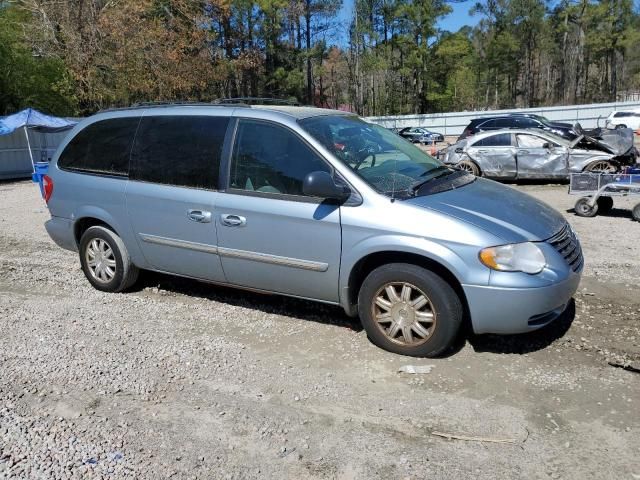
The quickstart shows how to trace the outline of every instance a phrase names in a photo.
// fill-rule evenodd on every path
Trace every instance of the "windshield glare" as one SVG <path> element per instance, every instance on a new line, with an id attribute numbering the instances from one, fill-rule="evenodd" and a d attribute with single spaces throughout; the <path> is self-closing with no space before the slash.
<path id="1" fill-rule="evenodd" d="M 303 128 L 326 148 L 376 190 L 388 196 L 408 196 L 415 184 L 429 178 L 431 172 L 444 168 L 443 164 L 399 136 L 380 126 L 368 123 L 356 116 L 342 115 L 327 115 L 307 118 L 299 121 Z"/>

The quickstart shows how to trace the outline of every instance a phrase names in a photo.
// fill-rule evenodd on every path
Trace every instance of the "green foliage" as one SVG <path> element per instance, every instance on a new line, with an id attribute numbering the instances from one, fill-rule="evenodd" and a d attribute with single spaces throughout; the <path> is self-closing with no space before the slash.
<path id="1" fill-rule="evenodd" d="M 75 113 L 75 102 L 71 80 L 61 59 L 42 55 L 33 50 L 23 35 L 22 25 L 30 20 L 29 15 L 12 6 L 0 6 L 0 114 L 9 114 L 30 106 L 56 115 L 71 115 Z"/>
<path id="2" fill-rule="evenodd" d="M 247 96 L 293 98 L 310 104 L 351 109 L 365 115 L 376 115 L 533 106 L 616 100 L 622 91 L 640 91 L 640 17 L 631 0 L 479 0 L 470 10 L 481 18 L 477 26 L 450 33 L 439 29 L 439 21 L 452 10 L 447 0 L 353 0 L 355 6 L 350 25 L 339 25 L 337 15 L 343 0 L 125 0 L 114 2 L 83 0 L 84 9 L 77 9 L 77 2 L 54 0 L 0 2 L 0 114 L 31 106 L 56 114 L 89 114 L 101 108 L 155 100 L 211 100 L 221 97 Z M 348 44 L 335 45 L 336 33 L 348 29 Z"/>

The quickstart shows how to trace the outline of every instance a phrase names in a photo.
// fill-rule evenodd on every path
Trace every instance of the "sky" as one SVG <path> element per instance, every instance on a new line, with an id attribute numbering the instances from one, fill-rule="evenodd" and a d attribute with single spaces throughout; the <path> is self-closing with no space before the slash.
<path id="1" fill-rule="evenodd" d="M 468 0 L 458 3 L 449 3 L 453 10 L 450 14 L 440 20 L 438 23 L 440 29 L 454 32 L 466 25 L 474 26 L 480 21 L 480 16 L 470 16 L 468 12 L 476 2 L 476 0 Z M 347 37 L 346 33 L 352 17 L 353 7 L 354 0 L 344 0 L 343 5 L 338 18 L 345 32 L 340 35 L 339 43 L 346 42 Z"/>
<path id="2" fill-rule="evenodd" d="M 457 31 L 465 25 L 474 26 L 480 21 L 480 15 L 470 16 L 468 11 L 476 4 L 475 0 L 469 0 L 459 3 L 452 3 L 448 4 L 454 9 L 451 13 L 439 21 L 439 28 L 453 32 Z"/>

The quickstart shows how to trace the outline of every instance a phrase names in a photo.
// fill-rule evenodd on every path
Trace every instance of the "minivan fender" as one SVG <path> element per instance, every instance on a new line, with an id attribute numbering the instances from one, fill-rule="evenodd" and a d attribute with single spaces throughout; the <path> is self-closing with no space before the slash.
<path id="1" fill-rule="evenodd" d="M 72 214 L 72 219 L 75 227 L 81 221 L 88 218 L 93 218 L 102 222 L 109 226 L 120 236 L 123 229 L 121 224 L 107 211 L 99 207 L 87 205 L 77 208 L 77 211 Z"/>
<path id="2" fill-rule="evenodd" d="M 396 262 L 399 255 L 406 255 L 426 260 L 418 263 L 429 263 L 444 271 L 454 279 L 460 285 L 467 283 L 472 283 L 480 285 L 487 285 L 489 281 L 489 269 L 472 269 L 467 262 L 457 253 L 440 243 L 421 237 L 397 235 L 372 236 L 351 246 L 343 245 L 343 253 L 340 272 L 340 303 L 349 315 L 355 315 L 354 300 L 357 296 L 357 292 L 352 292 L 351 279 L 355 269 L 367 258 L 373 256 L 388 255 L 389 261 L 383 261 L 382 264 Z M 469 246 L 469 255 L 477 256 L 477 247 Z M 456 248 L 460 251 L 461 245 L 457 244 Z"/>
<path id="3" fill-rule="evenodd" d="M 90 219 L 94 219 L 104 224 L 113 230 L 123 241 L 127 249 L 133 263 L 137 266 L 143 268 L 146 263 L 139 248 L 138 244 L 132 234 L 130 226 L 117 221 L 114 216 L 104 209 L 96 206 L 88 205 L 83 205 L 73 213 L 71 219 L 73 223 L 73 230 L 76 237 L 76 242 L 79 243 L 79 238 L 77 235 L 77 227 L 83 221 Z"/>

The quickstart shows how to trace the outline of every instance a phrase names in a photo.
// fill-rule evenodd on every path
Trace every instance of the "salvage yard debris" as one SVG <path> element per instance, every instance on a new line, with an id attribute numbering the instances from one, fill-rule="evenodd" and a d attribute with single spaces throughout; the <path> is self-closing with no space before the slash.
<path id="1" fill-rule="evenodd" d="M 431 370 L 436 366 L 432 365 L 420 365 L 416 366 L 412 365 L 405 365 L 400 367 L 398 371 L 399 373 L 418 374 L 426 374 L 431 373 Z"/>

